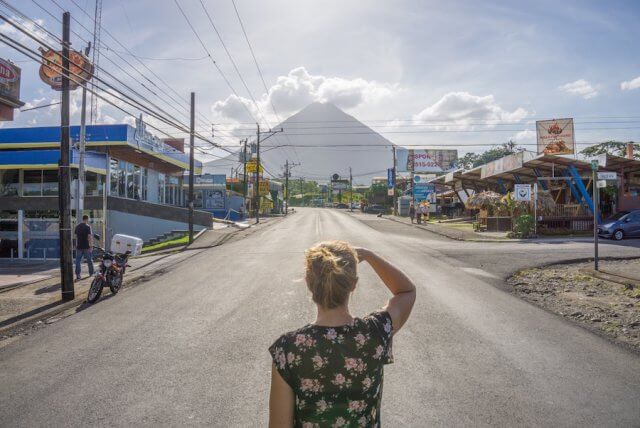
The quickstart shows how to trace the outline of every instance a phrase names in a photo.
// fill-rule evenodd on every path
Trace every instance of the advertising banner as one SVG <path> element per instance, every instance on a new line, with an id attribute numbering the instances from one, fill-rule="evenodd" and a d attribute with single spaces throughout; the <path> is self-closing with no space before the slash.
<path id="1" fill-rule="evenodd" d="M 394 180 L 394 172 L 393 174 L 394 169 L 393 168 L 389 168 L 387 171 L 388 174 L 387 179 L 387 185 L 389 189 L 393 189 L 395 185 Z"/>
<path id="2" fill-rule="evenodd" d="M 566 118 L 564 119 L 559 119 L 540 121 L 536 121 L 537 147 L 538 154 L 552 154 L 556 155 L 565 154 L 575 154 L 575 140 L 573 118 Z"/>
<path id="3" fill-rule="evenodd" d="M 418 150 L 399 148 L 396 151 L 396 172 L 414 172 L 418 173 L 423 172 L 439 173 L 448 171 L 456 168 L 458 158 L 458 154 L 457 150 L 444 150 L 432 149 Z"/>
<path id="4" fill-rule="evenodd" d="M 429 184 L 420 184 L 418 185 L 414 185 L 413 190 L 413 196 L 416 203 L 424 201 L 435 202 L 435 185 Z"/>
<path id="5" fill-rule="evenodd" d="M 347 190 L 349 185 L 349 182 L 345 180 L 343 181 L 336 181 L 331 184 L 333 190 Z"/>
<path id="6" fill-rule="evenodd" d="M 486 178 L 505 172 L 511 171 L 522 167 L 524 163 L 534 158 L 535 156 L 534 152 L 524 151 L 506 156 L 488 163 L 488 164 L 482 166 L 481 171 L 481 178 Z"/>

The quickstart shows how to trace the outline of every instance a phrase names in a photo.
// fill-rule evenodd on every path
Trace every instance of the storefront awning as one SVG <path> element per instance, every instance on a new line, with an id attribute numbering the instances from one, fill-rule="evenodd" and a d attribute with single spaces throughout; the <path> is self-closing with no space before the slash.
<path id="1" fill-rule="evenodd" d="M 0 169 L 59 169 L 60 150 L 17 150 L 13 151 L 5 150 L 0 150 Z M 106 154 L 89 151 L 85 153 L 85 167 L 87 171 L 91 171 L 99 174 L 106 175 L 107 167 L 107 158 Z M 74 148 L 71 152 L 70 163 L 72 167 L 77 168 L 79 159 L 79 151 Z"/>

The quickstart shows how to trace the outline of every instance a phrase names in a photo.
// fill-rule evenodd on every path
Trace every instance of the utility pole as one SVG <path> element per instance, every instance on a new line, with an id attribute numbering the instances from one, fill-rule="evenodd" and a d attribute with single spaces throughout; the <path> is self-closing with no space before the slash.
<path id="1" fill-rule="evenodd" d="M 189 183 L 188 190 L 189 194 L 188 196 L 189 202 L 188 206 L 189 240 L 190 245 L 193 241 L 193 235 L 194 229 L 193 225 L 194 209 L 194 154 L 195 148 L 194 144 L 195 112 L 195 93 L 191 91 L 190 129 L 190 135 L 189 174 Z"/>
<path id="2" fill-rule="evenodd" d="M 255 189 L 254 188 L 256 204 L 255 202 L 255 210 L 256 224 L 259 223 L 260 199 L 259 179 L 260 173 L 260 126 L 257 122 L 257 137 L 256 156 L 257 166 L 256 164 Z"/>
<path id="3" fill-rule="evenodd" d="M 75 299 L 72 265 L 72 244 L 70 214 L 70 130 L 69 126 L 70 122 L 69 108 L 70 104 L 69 78 L 70 12 L 63 12 L 62 47 L 62 83 L 61 106 L 61 132 L 59 174 L 59 223 L 61 290 L 63 300 L 71 300 Z"/>
<path id="4" fill-rule="evenodd" d="M 350 202 L 349 206 L 351 213 L 353 210 L 353 192 L 352 173 L 352 169 L 353 168 L 349 167 L 349 174 L 350 194 Z"/>
<path id="5" fill-rule="evenodd" d="M 597 272 L 599 269 L 599 254 L 598 247 L 599 243 L 598 228 L 598 218 L 599 196 L 599 190 L 597 186 L 597 177 L 598 161 L 591 161 L 592 171 L 592 183 L 593 199 L 593 224 L 594 246 L 594 268 Z"/>
<path id="6" fill-rule="evenodd" d="M 246 137 L 243 141 L 243 181 L 244 179 L 243 186 L 243 190 L 244 202 L 243 202 L 246 206 L 246 201 L 248 189 L 247 172 L 247 166 L 246 168 L 247 162 L 247 139 Z"/>
<path id="7" fill-rule="evenodd" d="M 85 158 L 86 136 L 86 111 L 87 91 L 86 89 L 87 81 L 84 81 L 82 88 L 81 124 L 80 126 L 79 147 L 79 152 L 78 173 L 76 195 L 76 224 L 79 224 L 82 220 L 82 215 L 84 208 L 85 182 Z M 85 56 L 88 56 L 91 48 L 91 44 L 90 41 L 85 51 Z M 103 215 L 103 224 L 106 219 L 106 211 Z M 102 239 L 106 239 L 104 235 Z"/>
<path id="8" fill-rule="evenodd" d="M 393 154 L 393 168 L 392 172 L 393 186 L 392 191 L 393 189 L 393 214 L 397 216 L 398 214 L 397 205 L 396 184 L 396 149 L 395 144 L 392 148 Z"/>
<path id="9" fill-rule="evenodd" d="M 301 176 L 299 179 L 300 188 L 301 202 L 301 206 L 304 206 L 304 201 L 303 184 L 303 179 Z"/>
<path id="10" fill-rule="evenodd" d="M 288 213 L 288 209 L 289 191 L 289 186 L 288 188 L 289 182 L 289 174 L 290 176 L 289 169 L 289 162 L 287 159 L 285 166 L 285 217 Z"/>

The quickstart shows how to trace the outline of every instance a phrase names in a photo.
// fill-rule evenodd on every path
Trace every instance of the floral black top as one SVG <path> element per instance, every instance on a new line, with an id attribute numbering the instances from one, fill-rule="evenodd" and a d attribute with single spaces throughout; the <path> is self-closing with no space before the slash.
<path id="1" fill-rule="evenodd" d="M 387 311 L 373 313 L 363 318 L 355 318 L 351 324 L 337 327 L 325 327 L 309 324 L 295 331 L 284 334 L 269 348 L 276 368 L 282 377 L 291 387 L 295 394 L 295 426 L 304 428 L 319 427 L 379 427 L 384 364 L 392 363 L 392 321 Z"/>

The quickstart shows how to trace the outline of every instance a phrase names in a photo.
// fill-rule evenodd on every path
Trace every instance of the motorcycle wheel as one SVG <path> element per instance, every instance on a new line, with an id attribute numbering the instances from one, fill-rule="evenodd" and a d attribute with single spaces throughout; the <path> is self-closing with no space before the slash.
<path id="1" fill-rule="evenodd" d="M 91 304 L 95 303 L 99 298 L 102 292 L 104 285 L 103 280 L 99 277 L 95 277 L 92 282 L 89 290 L 87 298 L 87 302 Z"/>
<path id="2" fill-rule="evenodd" d="M 112 278 L 109 284 L 110 289 L 112 293 L 113 294 L 117 294 L 122 285 L 123 277 L 122 273 Z"/>

